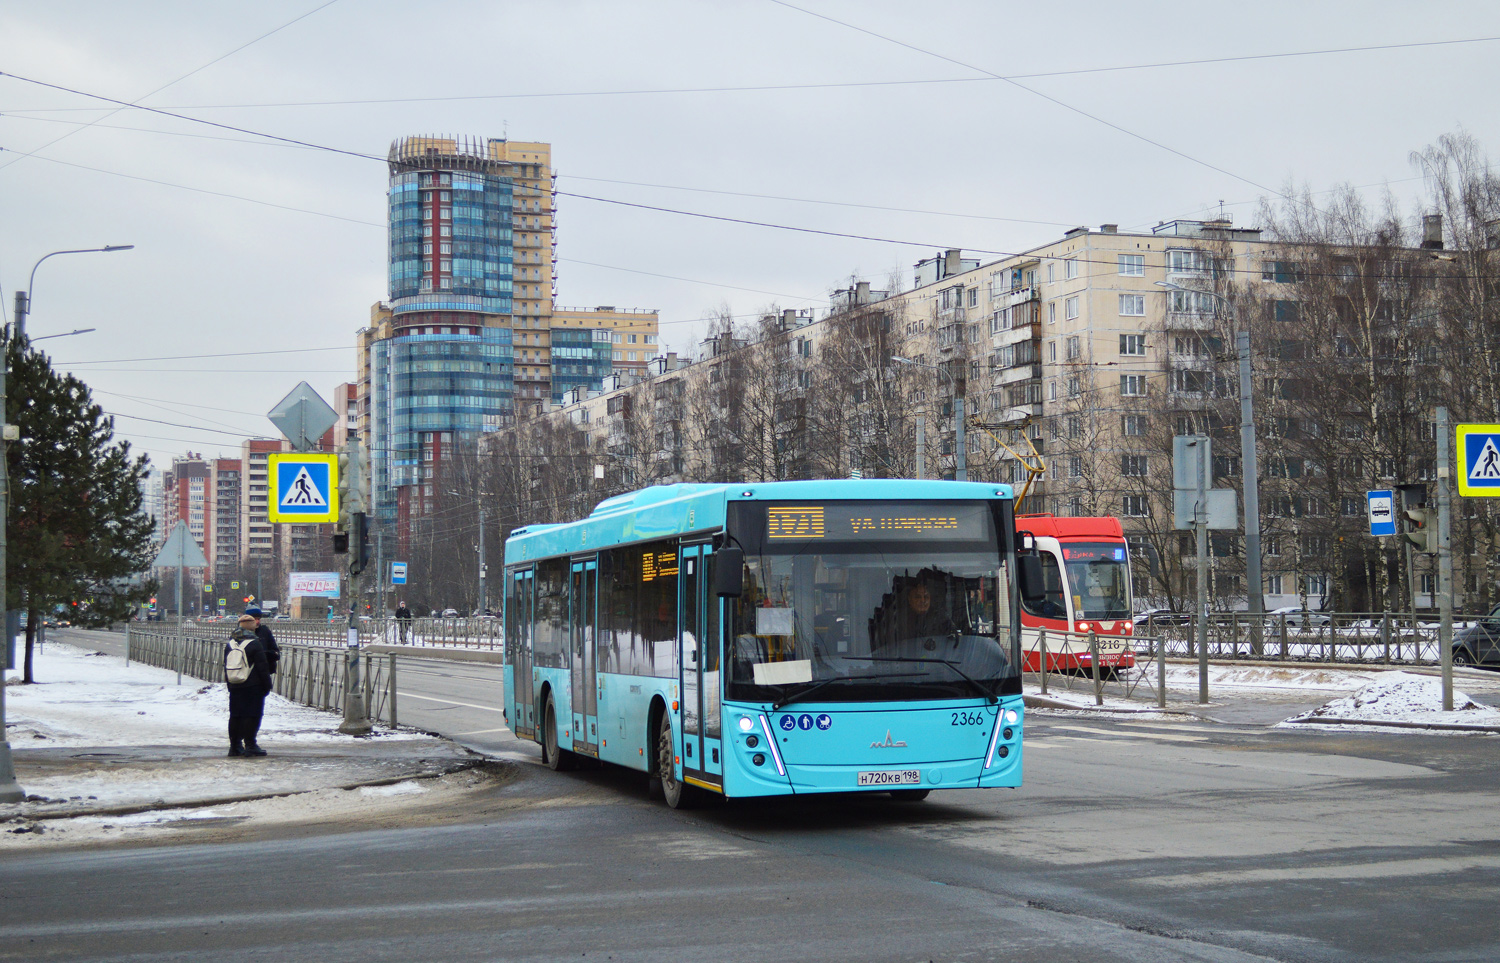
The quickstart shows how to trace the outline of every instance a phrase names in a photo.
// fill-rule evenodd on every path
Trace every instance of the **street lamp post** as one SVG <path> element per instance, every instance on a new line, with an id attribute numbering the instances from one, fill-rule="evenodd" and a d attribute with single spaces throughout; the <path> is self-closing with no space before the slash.
<path id="1" fill-rule="evenodd" d="M 50 252 L 37 261 L 29 276 L 27 289 L 15 292 L 14 331 L 6 331 L 0 339 L 0 621 L 4 626 L 6 662 L 11 662 L 15 641 L 9 617 L 6 576 L 6 555 L 8 544 L 8 514 L 10 495 L 6 448 L 10 441 L 19 440 L 18 428 L 5 421 L 8 369 L 8 350 L 10 338 L 24 338 L 25 320 L 29 311 L 36 271 L 42 262 L 58 254 L 108 252 L 131 249 L 134 245 L 108 245 L 100 248 L 68 250 Z M 5 688 L 0 671 L 0 804 L 20 801 L 25 797 L 15 777 L 10 744 L 5 735 Z"/>
<path id="2" fill-rule="evenodd" d="M 1253 412 L 1252 368 L 1249 330 L 1239 326 L 1236 306 L 1230 299 L 1215 292 L 1197 292 L 1168 281 L 1157 281 L 1157 285 L 1173 290 L 1208 294 L 1228 306 L 1231 327 L 1235 332 L 1239 380 L 1240 422 L 1246 561 L 1246 588 L 1253 652 L 1258 655 L 1263 651 L 1264 607 L 1258 487 L 1258 465 L 1256 433 Z"/>
<path id="3" fill-rule="evenodd" d="M 967 460 L 965 426 L 964 393 L 959 381 L 941 365 L 930 364 L 899 356 L 892 355 L 890 360 L 903 364 L 934 369 L 949 379 L 954 388 L 955 473 L 955 481 L 967 481 Z M 919 464 L 924 456 L 920 446 L 926 439 L 919 438 L 918 458 Z M 919 470 L 919 476 L 923 473 Z"/>

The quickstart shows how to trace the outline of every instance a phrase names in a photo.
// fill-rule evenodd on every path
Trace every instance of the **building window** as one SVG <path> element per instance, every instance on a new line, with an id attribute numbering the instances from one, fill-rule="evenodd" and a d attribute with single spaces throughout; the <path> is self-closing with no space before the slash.
<path id="1" fill-rule="evenodd" d="M 1079 316 L 1079 297 L 1072 297 L 1065 300 L 1065 316 L 1067 320 L 1076 320 Z"/>
<path id="2" fill-rule="evenodd" d="M 1122 396 L 1133 397 L 1141 397 L 1146 395 L 1146 376 L 1138 374 L 1122 374 L 1120 382 L 1120 392 Z"/>
<path id="3" fill-rule="evenodd" d="M 1069 416 L 1067 419 L 1068 436 L 1070 440 L 1080 440 L 1083 436 L 1083 423 L 1081 417 L 1077 416 Z"/>
<path id="4" fill-rule="evenodd" d="M 1080 380 L 1077 375 L 1070 375 L 1067 380 L 1067 385 L 1068 397 L 1075 398 L 1081 394 Z"/>
<path id="5" fill-rule="evenodd" d="M 1127 495 L 1123 497 L 1122 515 L 1128 517 L 1149 517 L 1149 503 L 1147 497 L 1143 495 Z"/>
<path id="6" fill-rule="evenodd" d="M 1144 277 L 1144 255 L 1120 254 L 1118 258 L 1119 275 L 1133 277 Z"/>
<path id="7" fill-rule="evenodd" d="M 1126 477 L 1148 477 L 1148 456 L 1127 454 L 1121 456 L 1121 474 Z"/>
<path id="8" fill-rule="evenodd" d="M 1056 319 L 1056 302 L 1048 302 L 1048 323 L 1055 323 Z"/>
<path id="9" fill-rule="evenodd" d="M 1137 437 L 1146 435 L 1147 421 L 1147 416 L 1140 414 L 1127 414 L 1122 417 L 1122 433 L 1127 436 Z"/>
<path id="10" fill-rule="evenodd" d="M 968 307 L 977 307 L 979 291 L 977 287 L 972 287 L 967 290 L 968 299 L 967 303 Z"/>
<path id="11" fill-rule="evenodd" d="M 1049 284 L 1055 281 L 1055 263 L 1048 263 L 1046 273 L 1046 279 Z"/>
<path id="12" fill-rule="evenodd" d="M 1070 361 L 1079 359 L 1081 352 L 1080 339 L 1077 335 L 1066 338 L 1066 359 Z"/>
<path id="13" fill-rule="evenodd" d="M 1069 259 L 1064 261 L 1064 276 L 1065 280 L 1075 279 L 1078 275 L 1078 261 L 1075 259 Z"/>
<path id="14" fill-rule="evenodd" d="M 1069 464 L 1069 477 L 1074 478 L 1081 478 L 1083 474 L 1083 459 L 1079 456 L 1071 456 Z"/>
<path id="15" fill-rule="evenodd" d="M 1124 316 L 1145 316 L 1144 294 L 1120 294 L 1119 299 L 1119 315 Z"/>
<path id="16" fill-rule="evenodd" d="M 1136 334 L 1121 334 L 1119 338 L 1119 353 L 1123 356 L 1144 356 L 1146 352 L 1145 336 Z"/>
<path id="17" fill-rule="evenodd" d="M 1326 574 L 1306 575 L 1307 595 L 1325 596 L 1328 594 L 1328 578 Z M 1424 574 L 1422 581 L 1424 593 L 1431 593 L 1435 590 L 1432 582 L 1433 576 L 1429 574 Z"/>
<path id="18" fill-rule="evenodd" d="M 1049 362 L 1056 362 L 1057 353 L 1056 350 L 1057 342 L 1054 340 L 1048 342 L 1048 358 Z"/>

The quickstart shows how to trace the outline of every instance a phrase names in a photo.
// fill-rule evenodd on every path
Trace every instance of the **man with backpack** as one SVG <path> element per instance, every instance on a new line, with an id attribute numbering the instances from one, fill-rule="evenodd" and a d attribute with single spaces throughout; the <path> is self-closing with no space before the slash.
<path id="1" fill-rule="evenodd" d="M 266 696 L 271 690 L 272 681 L 265 648 L 255 631 L 255 617 L 247 614 L 241 616 L 235 629 L 225 647 L 225 676 L 229 694 L 229 712 L 228 731 L 230 742 L 228 756 L 264 756 L 268 753 L 257 745 L 257 738 Z"/>
<path id="2" fill-rule="evenodd" d="M 263 624 L 263 611 L 257 607 L 246 608 L 245 614 L 254 617 L 254 632 L 261 642 L 265 650 L 269 670 L 273 675 L 276 673 L 281 655 L 279 647 L 269 626 Z"/>

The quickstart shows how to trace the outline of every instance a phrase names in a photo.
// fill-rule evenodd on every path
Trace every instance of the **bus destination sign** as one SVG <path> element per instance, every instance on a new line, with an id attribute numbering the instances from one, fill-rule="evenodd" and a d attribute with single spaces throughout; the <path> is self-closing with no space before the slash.
<path id="1" fill-rule="evenodd" d="M 966 541 L 990 538 L 992 523 L 988 506 L 982 503 L 829 503 L 814 505 L 774 505 L 766 508 L 766 538 L 771 541 L 813 541 L 822 540 L 855 541 Z"/>

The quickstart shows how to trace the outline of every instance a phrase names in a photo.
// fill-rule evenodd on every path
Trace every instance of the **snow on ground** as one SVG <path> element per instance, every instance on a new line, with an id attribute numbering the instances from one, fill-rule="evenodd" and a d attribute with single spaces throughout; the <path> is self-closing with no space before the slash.
<path id="1" fill-rule="evenodd" d="M 134 663 L 126 668 L 121 658 L 50 641 L 35 655 L 35 685 L 9 685 L 6 691 L 7 735 L 14 748 L 58 748 L 128 746 L 227 746 L 228 699 L 226 687 L 183 676 L 180 686 L 175 672 Z M 337 732 L 338 715 L 303 706 L 273 694 L 267 698 L 261 733 L 262 742 L 288 743 L 351 742 L 356 738 Z M 416 739 L 429 738 L 417 733 L 379 729 L 382 739 Z M 19 678 L 19 672 L 6 672 L 7 679 Z"/>
<path id="2" fill-rule="evenodd" d="M 1394 671 L 1384 673 L 1354 694 L 1333 701 L 1292 719 L 1334 719 L 1356 721 L 1396 722 L 1413 725 L 1435 724 L 1452 724 L 1500 727 L 1500 710 L 1474 701 L 1467 693 L 1454 689 L 1452 695 L 1454 711 L 1442 711 L 1442 687 L 1440 678 Z M 1294 724 L 1289 719 L 1283 726 Z"/>
<path id="3" fill-rule="evenodd" d="M 1386 673 L 1376 670 L 1244 664 L 1228 665 L 1211 663 L 1208 671 L 1210 690 L 1222 687 L 1244 690 L 1256 689 L 1346 691 L 1360 688 Z M 1200 670 L 1196 664 L 1170 663 L 1166 666 L 1167 688 L 1197 691 Z"/>

